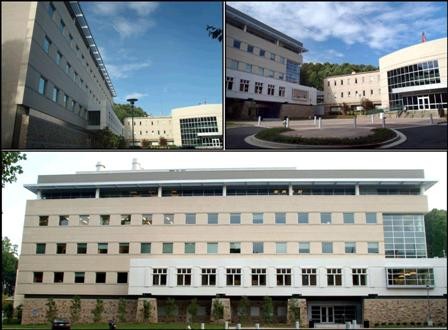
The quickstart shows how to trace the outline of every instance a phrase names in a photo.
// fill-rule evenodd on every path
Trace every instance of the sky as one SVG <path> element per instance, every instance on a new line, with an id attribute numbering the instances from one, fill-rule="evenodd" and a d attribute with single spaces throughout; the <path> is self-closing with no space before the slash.
<path id="1" fill-rule="evenodd" d="M 75 152 L 26 152 L 27 160 L 21 162 L 24 173 L 18 176 L 17 182 L 6 185 L 2 190 L 2 235 L 10 238 L 13 243 L 19 245 L 19 253 L 22 236 L 26 200 L 35 199 L 35 195 L 24 188 L 24 184 L 37 184 L 37 176 L 47 174 L 73 174 L 78 171 L 95 171 L 95 165 L 99 160 L 106 166 L 105 170 L 131 170 L 132 158 L 137 158 L 144 169 L 177 169 L 200 168 L 252 168 L 293 167 L 299 169 L 424 169 L 426 179 L 439 182 L 426 192 L 430 209 L 434 208 L 447 209 L 447 158 L 445 152 L 428 152 L 273 152 L 214 152 Z"/>
<path id="2" fill-rule="evenodd" d="M 170 115 L 172 109 L 205 103 L 222 103 L 222 44 L 215 39 L 210 38 L 206 29 L 207 25 L 222 28 L 222 4 L 218 2 L 173 2 L 81 2 L 82 8 L 96 43 L 99 49 L 118 96 L 113 100 L 117 103 L 127 103 L 126 99 L 133 97 L 138 99 L 136 106 L 142 107 L 144 111 L 155 116 Z"/>
<path id="3" fill-rule="evenodd" d="M 421 33 L 425 32 L 427 41 L 447 37 L 447 2 L 348 2 L 227 2 L 227 4 L 264 23 L 302 42 L 309 51 L 304 54 L 304 62 L 319 62 L 365 64 L 378 66 L 378 58 L 399 49 L 413 45 L 421 42 Z"/>

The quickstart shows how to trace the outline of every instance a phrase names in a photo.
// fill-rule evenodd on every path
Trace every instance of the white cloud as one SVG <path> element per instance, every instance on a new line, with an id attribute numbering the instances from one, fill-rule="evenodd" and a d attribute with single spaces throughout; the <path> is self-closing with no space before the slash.
<path id="1" fill-rule="evenodd" d="M 136 20 L 134 19 L 129 19 L 122 17 L 117 17 L 112 20 L 112 25 L 115 30 L 119 33 L 120 37 L 124 38 L 131 37 L 135 37 L 139 36 L 143 34 L 150 28 L 154 26 L 154 22 L 148 19 L 142 18 Z"/>
<path id="2" fill-rule="evenodd" d="M 129 94 L 124 98 L 127 99 L 134 98 L 138 99 L 142 99 L 141 98 L 146 96 L 149 94 L 136 92 L 134 93 Z"/>
<path id="3" fill-rule="evenodd" d="M 139 16 L 146 16 L 150 14 L 155 11 L 158 7 L 158 3 L 156 2 L 129 2 L 127 4 L 129 8 L 134 10 Z"/>
<path id="4" fill-rule="evenodd" d="M 109 73 L 112 78 L 126 78 L 130 76 L 128 75 L 135 73 L 140 70 L 148 67 L 151 65 L 151 61 L 148 60 L 144 62 L 139 62 L 123 64 L 106 64 L 106 67 Z"/>

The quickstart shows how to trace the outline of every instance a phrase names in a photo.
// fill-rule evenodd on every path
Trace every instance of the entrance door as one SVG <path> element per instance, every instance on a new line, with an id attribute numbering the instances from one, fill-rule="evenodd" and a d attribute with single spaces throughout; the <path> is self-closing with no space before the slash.
<path id="1" fill-rule="evenodd" d="M 418 102 L 418 109 L 421 110 L 425 110 L 430 108 L 429 103 L 429 96 L 422 96 L 417 98 Z"/>
<path id="2" fill-rule="evenodd" d="M 321 318 L 320 322 L 323 323 L 334 323 L 334 310 L 333 306 L 321 306 Z"/>

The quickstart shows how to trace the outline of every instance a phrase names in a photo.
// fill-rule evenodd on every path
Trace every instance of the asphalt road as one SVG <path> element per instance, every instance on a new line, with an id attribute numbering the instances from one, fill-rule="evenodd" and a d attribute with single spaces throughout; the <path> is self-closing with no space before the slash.
<path id="1" fill-rule="evenodd" d="M 426 149 L 430 148 L 437 149 L 447 149 L 447 125 L 432 125 L 434 126 L 412 127 L 414 128 L 396 129 L 406 135 L 407 139 L 408 140 L 403 143 L 393 148 L 395 149 Z"/>
<path id="2" fill-rule="evenodd" d="M 257 149 L 257 147 L 247 144 L 244 140 L 246 137 L 254 134 L 263 129 L 264 128 L 250 126 L 252 127 L 242 127 L 226 128 L 226 149 Z"/>

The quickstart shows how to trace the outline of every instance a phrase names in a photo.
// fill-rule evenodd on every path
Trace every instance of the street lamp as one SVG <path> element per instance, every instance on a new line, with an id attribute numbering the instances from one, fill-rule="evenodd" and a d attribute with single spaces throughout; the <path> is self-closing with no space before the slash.
<path id="1" fill-rule="evenodd" d="M 132 147 L 136 146 L 135 145 L 134 136 L 134 120 L 133 122 L 134 114 L 134 103 L 139 100 L 135 98 L 130 98 L 126 100 L 131 103 L 131 117 L 132 135 Z"/>
<path id="2" fill-rule="evenodd" d="M 433 324 L 431 314 L 431 307 L 429 294 L 430 286 L 430 280 L 428 277 L 426 280 L 427 299 L 427 325 L 431 327 Z M 429 274 L 428 275 L 429 277 Z"/>

